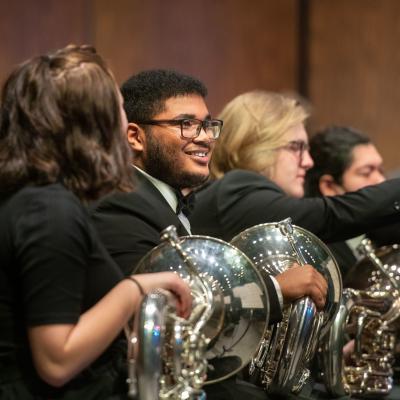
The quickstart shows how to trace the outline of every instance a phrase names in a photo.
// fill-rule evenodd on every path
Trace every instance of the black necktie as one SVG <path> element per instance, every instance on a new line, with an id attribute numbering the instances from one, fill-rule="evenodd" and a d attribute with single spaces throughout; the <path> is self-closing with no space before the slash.
<path id="1" fill-rule="evenodd" d="M 177 199 L 177 205 L 176 212 L 177 216 L 181 211 L 186 217 L 190 217 L 189 216 L 192 211 L 194 207 L 195 201 L 195 194 L 196 193 L 192 192 L 186 196 L 183 195 L 180 190 L 175 190 L 176 195 Z"/>

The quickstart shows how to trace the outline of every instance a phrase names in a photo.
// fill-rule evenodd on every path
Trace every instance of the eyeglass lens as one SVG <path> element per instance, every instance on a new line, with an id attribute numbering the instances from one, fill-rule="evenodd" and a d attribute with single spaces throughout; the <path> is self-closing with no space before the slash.
<path id="1" fill-rule="evenodd" d="M 219 136 L 221 128 L 221 124 L 219 121 L 211 120 L 204 120 L 204 121 L 193 119 L 187 119 L 182 121 L 181 125 L 182 129 L 182 136 L 188 138 L 192 138 L 200 135 L 202 128 L 209 135 L 211 135 L 215 140 Z"/>

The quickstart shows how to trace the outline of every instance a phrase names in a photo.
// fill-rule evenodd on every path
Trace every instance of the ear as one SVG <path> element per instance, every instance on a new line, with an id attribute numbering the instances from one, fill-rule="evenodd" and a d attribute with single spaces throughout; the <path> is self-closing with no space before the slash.
<path id="1" fill-rule="evenodd" d="M 138 154 L 143 152 L 144 150 L 146 140 L 146 136 L 144 130 L 138 125 L 134 123 L 128 123 L 127 135 L 127 139 L 133 151 Z"/>
<path id="2" fill-rule="evenodd" d="M 327 196 L 333 196 L 337 195 L 345 193 L 343 189 L 340 185 L 336 183 L 332 175 L 327 174 L 320 176 L 319 184 L 319 188 L 322 195 Z"/>

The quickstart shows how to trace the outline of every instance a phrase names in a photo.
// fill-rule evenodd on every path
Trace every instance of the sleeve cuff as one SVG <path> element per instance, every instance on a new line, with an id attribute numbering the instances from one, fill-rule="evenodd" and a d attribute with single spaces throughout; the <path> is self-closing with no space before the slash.
<path id="1" fill-rule="evenodd" d="M 276 290 L 276 292 L 278 299 L 281 310 L 282 310 L 283 306 L 283 298 L 280 286 L 277 280 L 271 275 L 270 276 L 270 277 L 273 283 Z"/>

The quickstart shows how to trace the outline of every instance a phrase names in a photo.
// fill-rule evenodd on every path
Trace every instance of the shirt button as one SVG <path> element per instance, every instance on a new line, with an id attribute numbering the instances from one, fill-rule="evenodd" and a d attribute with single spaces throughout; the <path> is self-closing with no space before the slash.
<path id="1" fill-rule="evenodd" d="M 397 200 L 395 203 L 394 201 L 394 206 L 395 210 L 399 211 L 400 209 L 400 204 Z"/>

